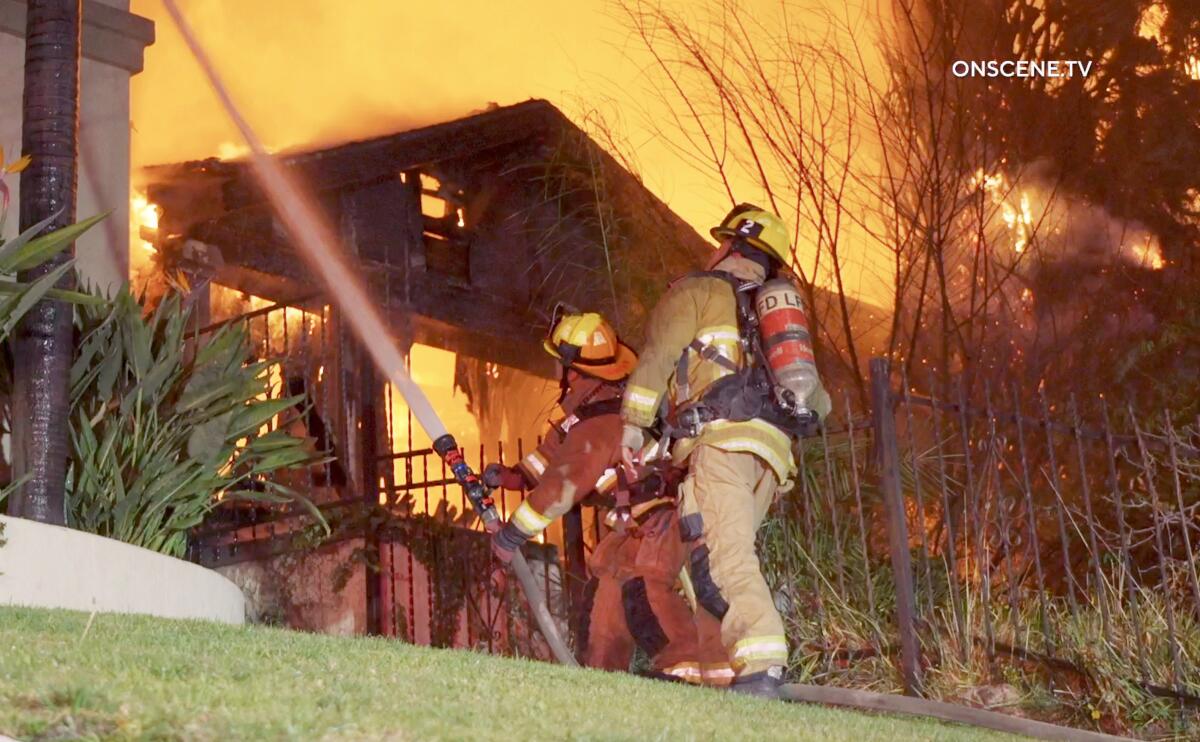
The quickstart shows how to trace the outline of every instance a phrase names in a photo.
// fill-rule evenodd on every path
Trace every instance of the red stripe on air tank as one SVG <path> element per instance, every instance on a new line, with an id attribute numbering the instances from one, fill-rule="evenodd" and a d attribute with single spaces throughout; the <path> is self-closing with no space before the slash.
<path id="1" fill-rule="evenodd" d="M 815 357 L 810 349 L 798 344 L 789 344 L 772 349 L 768 354 L 767 359 L 770 366 L 777 369 L 784 367 L 796 362 L 815 362 Z"/>
<path id="2" fill-rule="evenodd" d="M 807 321 L 803 312 L 795 309 L 781 309 L 765 314 L 760 320 L 761 324 L 764 329 L 763 335 L 769 335 L 786 330 L 791 325 L 796 325 L 807 330 Z"/>

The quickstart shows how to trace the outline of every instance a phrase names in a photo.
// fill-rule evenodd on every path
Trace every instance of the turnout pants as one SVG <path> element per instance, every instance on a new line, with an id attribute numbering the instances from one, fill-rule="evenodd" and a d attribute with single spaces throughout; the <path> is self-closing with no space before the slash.
<path id="1" fill-rule="evenodd" d="M 787 664 L 788 653 L 782 620 L 763 576 L 755 548 L 755 537 L 780 485 L 772 469 L 754 454 L 698 445 L 689 458 L 689 472 L 681 487 L 681 528 L 688 552 L 688 569 L 697 596 L 698 612 L 706 612 L 720 621 L 720 636 L 734 673 L 740 676 Z"/>
<path id="2" fill-rule="evenodd" d="M 586 666 L 610 670 L 628 671 L 635 644 L 650 657 L 653 671 L 691 683 L 701 683 L 701 664 L 709 656 L 701 653 L 696 623 L 691 608 L 675 588 L 685 557 L 684 545 L 680 538 L 679 521 L 675 507 L 666 507 L 649 514 L 636 534 L 609 532 L 597 546 L 589 562 L 592 577 L 587 586 L 579 642 L 579 660 Z M 708 648 L 717 661 L 724 661 L 724 649 L 719 642 L 719 630 L 710 625 Z"/>

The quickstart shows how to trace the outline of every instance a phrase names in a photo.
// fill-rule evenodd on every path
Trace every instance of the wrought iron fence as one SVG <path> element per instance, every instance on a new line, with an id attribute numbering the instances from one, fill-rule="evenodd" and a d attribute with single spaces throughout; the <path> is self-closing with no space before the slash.
<path id="1" fill-rule="evenodd" d="M 495 567 L 486 536 L 443 461 L 429 448 L 414 447 L 412 413 L 399 441 L 390 388 L 380 386 L 348 338 L 341 336 L 335 310 L 308 297 L 292 302 L 262 306 L 192 331 L 194 343 L 228 322 L 245 322 L 254 359 L 270 361 L 271 397 L 299 396 L 296 409 L 267 423 L 271 428 L 285 424 L 294 434 L 309 438 L 314 449 L 328 453 L 331 460 L 291 477 L 285 483 L 310 498 L 330 527 L 329 534 L 316 526 L 310 510 L 294 505 L 267 505 L 242 501 L 222 502 L 189 539 L 189 559 L 215 567 L 270 561 L 323 548 L 343 563 L 328 571 L 341 585 L 328 599 L 361 604 L 366 629 L 372 632 L 438 646 L 469 647 L 529 656 L 548 657 L 519 600 L 509 591 L 491 590 L 488 578 Z M 587 549 L 594 544 L 601 524 L 595 514 L 578 508 L 548 533 L 547 543 L 530 543 L 526 553 L 532 567 L 541 574 L 551 610 L 567 626 L 582 593 Z M 475 467 L 506 458 L 502 443 L 463 453 Z M 497 498 L 504 517 L 524 498 L 524 492 Z M 362 575 L 362 595 L 344 589 L 348 570 Z M 523 454 L 524 443 L 517 441 L 517 458 Z M 269 579 L 288 580 L 276 570 Z M 329 550 L 339 543 L 349 548 Z"/>
<path id="2" fill-rule="evenodd" d="M 339 453 L 341 434 L 336 429 L 339 401 L 337 335 L 332 309 L 311 295 L 286 303 L 267 304 L 244 311 L 214 311 L 212 318 L 218 321 L 191 330 L 187 341 L 201 346 L 209 335 L 227 324 L 242 323 L 245 327 L 250 359 L 271 361 L 267 371 L 271 398 L 298 397 L 295 407 L 265 423 L 269 430 L 285 425 L 297 436 L 308 438 L 311 451 L 329 451 L 333 456 L 322 464 L 278 475 L 287 485 L 299 490 L 325 510 L 336 511 L 338 502 L 348 498 L 344 463 Z M 193 532 L 189 544 L 189 558 L 211 564 L 229 563 L 263 557 L 286 550 L 286 541 L 308 524 L 309 511 L 296 506 L 278 506 L 242 501 L 221 502 L 211 518 Z M 209 311 L 195 313 L 197 319 Z M 243 304 L 251 306 L 248 297 Z"/>
<path id="3" fill-rule="evenodd" d="M 903 378 L 878 358 L 871 363 L 871 411 L 858 412 L 847 398 L 819 435 L 799 442 L 797 485 L 782 496 L 762 535 L 763 561 L 793 644 L 794 672 L 814 682 L 876 685 L 890 673 L 911 693 L 929 692 L 959 671 L 994 676 L 1007 667 L 1038 668 L 1052 687 L 1085 685 L 1186 709 L 1200 703 L 1200 428 L 1110 405 L 1109 400 L 1053 400 L 1045 388 L 1028 395 L 1014 385 L 968 394 L 961 384 Z M 333 461 L 304 475 L 328 519 L 355 525 L 333 535 L 362 542 L 369 630 L 414 642 L 546 657 L 518 601 L 490 590 L 491 552 L 463 494 L 432 450 L 394 439 L 390 399 L 339 333 L 329 307 L 304 310 L 276 305 L 243 316 L 263 357 L 281 357 L 278 388 L 307 398 L 299 430 L 334 455 Z M 211 565 L 264 558 L 306 546 L 301 512 L 230 507 L 195 534 L 192 556 Z M 602 535 L 601 519 L 590 508 L 577 509 L 528 554 L 541 571 L 552 609 L 567 626 L 581 595 L 587 552 Z M 513 458 L 498 444 L 467 452 L 472 466 Z M 499 501 L 505 516 L 524 496 Z M 363 518 L 365 506 L 384 516 Z"/>
<path id="4" fill-rule="evenodd" d="M 518 593 L 506 586 L 497 589 L 491 578 L 501 567 L 491 555 L 490 541 L 448 468 L 430 447 L 381 455 L 377 459 L 383 506 L 392 516 L 379 532 L 379 627 L 384 635 L 401 637 L 413 643 L 467 648 L 548 659 L 550 655 Z M 583 530 L 584 508 L 576 508 L 565 518 L 567 522 L 525 548 L 526 559 L 541 579 L 544 596 L 564 635 L 568 635 L 583 592 L 586 553 L 595 542 Z M 505 461 L 502 444 L 463 453 L 476 471 L 492 461 Z M 497 492 L 497 503 L 504 517 L 525 497 L 521 491 L 508 498 Z M 404 462 L 397 477 L 394 461 Z"/>
<path id="5" fill-rule="evenodd" d="M 1079 698 L 1112 696 L 1134 705 L 1193 707 L 1200 702 L 1200 586 L 1195 552 L 1200 532 L 1200 455 L 1196 430 L 1124 408 L 1119 419 L 1103 398 L 1086 405 L 1099 424 L 1084 423 L 1085 405 L 1068 395 L 1065 404 L 1052 402 L 1044 388 L 1025 400 L 1014 385 L 1000 392 L 984 387 L 973 402 L 961 387 L 928 379 L 922 395 L 908 378 L 893 378 L 885 361 L 872 363 L 873 410 L 857 416 L 847 400 L 837 415 L 852 423 L 844 431 L 801 442 L 799 485 L 783 498 L 764 535 L 764 561 L 783 608 L 799 672 L 817 682 L 856 684 L 889 676 L 889 668 L 908 692 L 942 694 L 952 677 L 1001 678 L 1006 668 L 1038 673 L 1053 687 L 1075 686 Z"/>

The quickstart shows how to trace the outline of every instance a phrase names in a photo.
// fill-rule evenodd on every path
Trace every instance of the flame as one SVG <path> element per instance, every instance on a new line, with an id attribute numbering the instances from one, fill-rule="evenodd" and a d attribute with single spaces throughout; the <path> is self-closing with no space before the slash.
<path id="1" fill-rule="evenodd" d="M 469 462 L 478 467 L 485 463 L 478 460 L 481 438 L 478 424 L 468 408 L 466 396 L 455 389 L 456 353 L 416 342 L 411 347 L 408 358 L 410 372 L 413 379 L 424 391 L 463 450 Z M 404 397 L 390 384 L 387 392 L 389 414 L 386 423 L 394 454 L 428 449 L 432 442 L 417 422 L 411 417 Z M 442 463 L 435 454 L 427 454 L 406 459 L 394 459 L 393 476 L 397 486 L 414 485 L 443 479 Z M 443 501 L 462 512 L 462 498 L 459 488 L 438 486 L 427 489 L 413 489 L 413 513 L 434 513 Z M 396 494 L 402 498 L 406 492 L 402 490 Z"/>
<path id="2" fill-rule="evenodd" d="M 250 150 L 249 146 L 242 142 L 231 142 L 225 141 L 217 145 L 217 157 L 222 160 L 231 160 L 240 159 L 246 157 L 250 154 Z"/>
<path id="3" fill-rule="evenodd" d="M 1004 193 L 1007 189 L 1007 183 L 1005 177 L 1002 173 L 986 174 L 983 168 L 979 168 L 971 179 L 971 188 L 982 190 L 990 195 L 991 199 L 994 204 L 1000 204 L 1004 202 Z"/>
<path id="4" fill-rule="evenodd" d="M 1159 1 L 1148 5 L 1139 19 L 1137 32 L 1140 37 L 1151 40 L 1161 44 L 1163 40 L 1163 29 L 1166 23 L 1168 15 L 1166 7 Z"/>
<path id="5" fill-rule="evenodd" d="M 1033 212 L 1028 193 L 1024 191 L 1019 192 L 1015 205 L 1007 198 L 1011 190 L 1006 176 L 1000 172 L 988 174 L 980 167 L 971 178 L 971 187 L 988 194 L 991 203 L 1000 207 L 1000 216 L 1006 228 L 1014 234 L 1013 251 L 1019 254 L 1023 252 L 1027 246 L 1032 232 Z"/>
<path id="6" fill-rule="evenodd" d="M 149 202 L 145 194 L 135 191 L 131 197 L 131 226 L 134 243 L 139 245 L 144 250 L 151 253 L 156 252 L 153 242 L 145 237 L 156 237 L 160 218 L 160 208 L 155 204 Z"/>
<path id="7" fill-rule="evenodd" d="M 1158 244 L 1152 236 L 1147 236 L 1146 241 L 1142 243 L 1135 243 L 1130 246 L 1130 251 L 1136 265 L 1156 271 L 1164 269 L 1165 263 Z"/>
<path id="8" fill-rule="evenodd" d="M 129 228 L 130 232 L 130 248 L 128 252 L 131 289 L 137 293 L 145 292 L 153 277 L 159 276 L 160 270 L 156 259 L 158 254 L 152 241 L 157 239 L 157 235 L 161 213 L 159 207 L 148 200 L 146 194 L 133 190 L 130 196 Z"/>
<path id="9" fill-rule="evenodd" d="M 650 58 L 635 44 L 611 44 L 595 26 L 621 23 L 608 0 L 556 4 L 549 13 L 545 3 L 401 3 L 385 0 L 334 3 L 317 0 L 260 0 L 256 2 L 193 1 L 186 4 L 188 18 L 232 88 L 230 92 L 270 149 L 322 147 L 439 123 L 485 109 L 491 101 L 504 106 L 535 98 L 548 99 L 576 122 L 586 122 L 601 90 L 602 112 L 628 110 L 645 111 L 646 116 L 608 116 L 619 124 L 616 141 L 637 142 L 637 159 L 649 187 L 703 235 L 726 208 L 728 198 L 720 179 L 706 178 L 680 189 L 678 179 L 691 172 L 692 156 L 680 154 L 676 138 L 659 136 L 661 123 L 670 119 L 679 101 L 642 90 Z M 131 11 L 156 22 L 156 42 L 146 49 L 145 70 L 131 79 L 132 161 L 134 168 L 210 157 L 237 158 L 246 154 L 159 0 L 130 0 Z M 893 287 L 877 275 L 890 275 L 890 262 L 879 251 L 856 248 L 853 258 L 870 265 L 856 281 L 879 302 L 891 300 Z M 754 19 L 768 28 L 785 28 L 792 12 L 786 3 L 756 2 Z M 751 193 L 762 186 L 756 176 L 738 172 L 730 175 L 735 193 Z M 884 70 L 879 52 L 847 41 L 846 52 L 864 53 L 873 73 Z M 841 0 L 817 0 L 840 15 L 847 12 Z M 562 37 L 580 42 L 565 45 L 545 43 Z M 866 9 L 857 9 L 855 19 L 869 20 Z M 771 177 L 791 177 L 772 168 Z"/>
<path id="10" fill-rule="evenodd" d="M 1141 38 L 1152 40 L 1166 51 L 1170 52 L 1171 48 L 1164 34 L 1164 30 L 1170 13 L 1163 2 L 1155 2 L 1147 6 L 1139 19 L 1137 33 Z M 1184 71 L 1186 75 L 1194 80 L 1200 81 L 1200 55 L 1190 55 L 1184 65 Z"/>

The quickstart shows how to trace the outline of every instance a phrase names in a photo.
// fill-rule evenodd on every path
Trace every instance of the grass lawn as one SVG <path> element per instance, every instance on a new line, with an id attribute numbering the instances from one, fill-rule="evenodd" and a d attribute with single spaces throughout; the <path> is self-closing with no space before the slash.
<path id="1" fill-rule="evenodd" d="M 867 715 L 826 708 L 740 697 L 717 691 L 673 685 L 619 674 L 580 670 L 461 651 L 429 649 L 377 638 L 338 638 L 276 629 L 98 614 L 85 634 L 88 613 L 0 607 L 0 732 L 19 739 L 176 739 L 199 740 L 276 739 L 622 739 L 655 740 L 717 739 L 912 740 L 1001 740 L 1007 736 L 927 721 Z"/>

